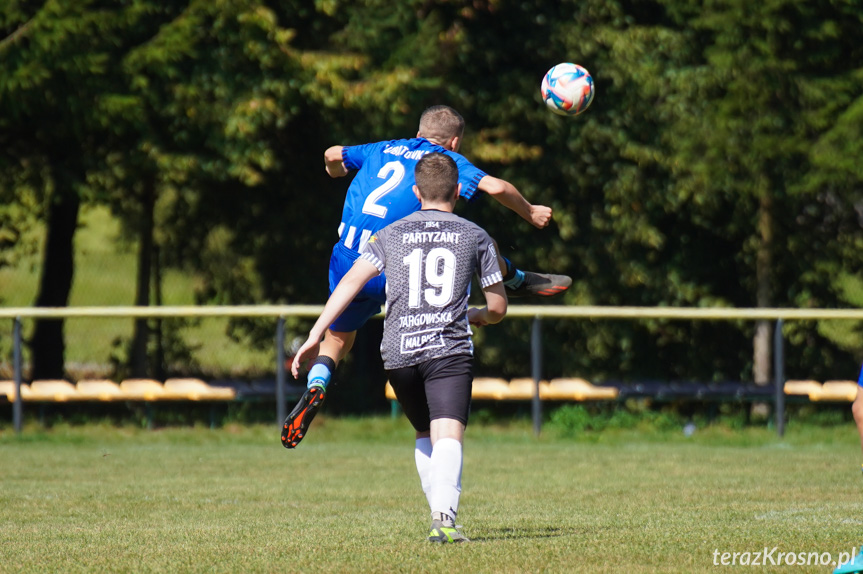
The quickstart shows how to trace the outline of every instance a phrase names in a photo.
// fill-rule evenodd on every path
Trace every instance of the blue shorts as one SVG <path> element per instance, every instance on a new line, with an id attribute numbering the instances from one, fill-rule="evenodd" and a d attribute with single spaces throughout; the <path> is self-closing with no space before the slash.
<path id="1" fill-rule="evenodd" d="M 858 385 L 859 387 L 863 387 L 863 367 L 861 367 L 861 369 L 858 375 Z"/>
<path id="2" fill-rule="evenodd" d="M 356 331 L 365 324 L 368 319 L 379 313 L 386 300 L 386 278 L 381 275 L 370 280 L 339 317 L 330 326 L 330 330 L 338 332 L 349 332 Z M 338 242 L 333 249 L 330 261 L 329 272 L 329 289 L 331 294 L 341 279 L 350 269 L 358 256 L 357 252 L 348 249 Z"/>

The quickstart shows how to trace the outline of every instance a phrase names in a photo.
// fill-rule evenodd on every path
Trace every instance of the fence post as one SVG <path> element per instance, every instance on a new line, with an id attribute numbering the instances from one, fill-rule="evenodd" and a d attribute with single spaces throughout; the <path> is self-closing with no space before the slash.
<path id="1" fill-rule="evenodd" d="M 281 425 L 286 418 L 285 391 L 286 372 L 285 371 L 285 350 L 284 346 L 285 334 L 285 320 L 284 316 L 280 316 L 277 321 L 276 344 L 276 356 L 277 366 L 276 389 L 277 417 L 277 425 Z"/>
<path id="2" fill-rule="evenodd" d="M 783 324 L 783 319 L 779 318 L 776 323 L 774 334 L 774 366 L 775 388 L 775 423 L 777 432 L 779 437 L 784 437 L 785 402 L 784 385 L 785 376 L 784 341 L 782 332 Z"/>
<path id="3" fill-rule="evenodd" d="M 534 385 L 534 394 L 532 400 L 532 411 L 533 427 L 535 436 L 540 436 L 541 428 L 542 409 L 540 399 L 540 384 L 542 368 L 541 322 L 541 317 L 536 315 L 533 321 L 531 333 L 531 358 L 532 374 Z"/>
<path id="4" fill-rule="evenodd" d="M 13 423 L 16 434 L 20 434 L 22 427 L 22 398 L 21 394 L 22 376 L 22 360 L 21 321 L 20 317 L 15 317 L 13 325 L 13 362 L 15 385 L 15 397 L 13 409 Z"/>

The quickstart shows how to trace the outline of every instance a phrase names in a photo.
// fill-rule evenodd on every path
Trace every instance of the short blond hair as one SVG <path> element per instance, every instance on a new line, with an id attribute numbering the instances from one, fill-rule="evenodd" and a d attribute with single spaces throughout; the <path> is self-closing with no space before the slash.
<path id="1" fill-rule="evenodd" d="M 460 138 L 463 133 L 465 125 L 465 120 L 456 110 L 448 106 L 442 105 L 436 105 L 426 109 L 421 116 L 419 126 L 419 132 L 422 137 L 437 142 L 444 142 L 456 136 Z"/>

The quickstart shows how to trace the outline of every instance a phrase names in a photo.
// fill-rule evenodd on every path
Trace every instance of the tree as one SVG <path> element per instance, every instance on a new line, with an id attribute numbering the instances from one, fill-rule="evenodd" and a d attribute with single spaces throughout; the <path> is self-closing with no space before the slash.
<path id="1" fill-rule="evenodd" d="M 50 229 L 38 304 L 65 305 L 72 276 L 71 246 L 81 201 L 108 204 L 139 242 L 137 304 L 150 304 L 154 266 L 174 266 L 199 276 L 199 303 L 321 302 L 326 292 L 326 268 L 347 180 L 330 180 L 319 165 L 325 147 L 412 135 L 424 107 L 442 102 L 460 109 L 468 123 L 462 151 L 483 169 L 514 182 L 529 200 L 556 208 L 555 226 L 539 232 L 488 198 L 458 210 L 487 228 L 519 266 L 571 274 L 577 282 L 563 300 L 570 304 L 673 306 L 829 306 L 854 303 L 861 253 L 858 139 L 863 89 L 857 64 L 863 58 L 854 36 L 862 15 L 852 1 L 800 3 L 789 0 L 696 2 L 692 0 L 543 2 L 449 1 L 266 2 L 262 0 L 108 3 L 50 2 L 37 10 L 12 4 L 0 7 L 0 166 L 0 223 L 0 266 L 26 247 L 27 205 L 47 217 Z M 737 379 L 770 380 L 770 324 L 651 321 L 548 321 L 547 374 L 582 374 L 592 378 Z M 815 376 L 849 368 L 855 330 L 796 323 L 785 328 L 793 349 L 788 368 Z M 550 66 L 569 59 L 592 71 L 598 91 L 591 109 L 575 119 L 550 115 L 538 98 L 539 79 Z M 479 370 L 504 375 L 523 375 L 528 355 L 524 323 L 514 320 L 478 335 Z M 42 374 L 56 376 L 62 368 L 62 331 L 43 321 L 31 342 Z M 264 321 L 236 320 L 229 334 L 252 345 L 271 345 L 272 325 Z M 133 344 L 140 372 L 152 353 L 151 324 L 140 320 Z M 373 332 L 357 360 L 357 377 L 364 377 L 376 356 Z M 369 380 L 344 393 L 346 407 L 360 405 L 376 381 Z M 297 335 L 306 329 L 303 321 L 288 322 Z"/>
<path id="2" fill-rule="evenodd" d="M 689 73 L 703 79 L 703 91 L 691 94 L 697 98 L 706 95 L 700 113 L 680 116 L 672 128 L 677 187 L 696 186 L 722 198 L 723 209 L 734 215 L 723 228 L 739 247 L 736 257 L 739 278 L 749 295 L 734 302 L 739 306 L 833 306 L 836 302 L 831 275 L 816 272 L 830 261 L 839 263 L 835 249 L 813 252 L 811 246 L 822 245 L 820 225 L 800 217 L 814 209 L 821 211 L 817 194 L 794 193 L 811 169 L 808 150 L 835 117 L 835 102 L 826 97 L 830 85 L 852 72 L 859 47 L 852 41 L 854 28 L 860 24 L 860 12 L 850 3 L 821 2 L 804 4 L 780 0 L 757 4 L 733 0 L 700 6 L 691 25 L 704 40 L 704 65 Z M 770 380 L 772 340 L 769 323 L 759 321 L 754 338 L 753 379 L 761 384 Z M 810 297 L 794 296 L 806 292 Z"/>
<path id="3" fill-rule="evenodd" d="M 117 77 L 113 72 L 116 61 L 115 45 L 122 45 L 122 11 L 104 7 L 97 1 L 78 2 L 53 2 L 38 7 L 7 2 L 0 10 L 0 54 L 0 144 L 6 151 L 1 169 L 3 181 L 13 185 L 25 178 L 35 182 L 33 189 L 41 191 L 47 230 L 39 289 L 34 303 L 38 306 L 59 307 L 67 304 L 74 268 L 72 245 L 83 189 L 88 171 L 98 155 L 99 144 L 111 130 L 103 124 L 98 95 L 110 90 Z M 63 376 L 64 340 L 62 322 L 55 320 L 37 321 L 30 344 L 32 351 L 33 377 L 54 378 Z"/>

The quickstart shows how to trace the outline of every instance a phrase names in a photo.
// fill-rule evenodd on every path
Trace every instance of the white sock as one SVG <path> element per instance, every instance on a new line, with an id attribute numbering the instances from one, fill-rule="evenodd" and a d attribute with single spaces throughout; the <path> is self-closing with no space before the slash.
<path id="1" fill-rule="evenodd" d="M 432 445 L 429 437 L 416 439 L 415 456 L 416 467 L 421 481 L 421 487 L 430 505 L 431 479 L 430 481 Z"/>
<path id="2" fill-rule="evenodd" d="M 444 438 L 438 440 L 434 445 L 430 459 L 430 485 L 429 504 L 432 512 L 441 512 L 449 515 L 455 520 L 458 510 L 461 487 L 461 479 L 463 459 L 462 446 L 458 440 L 450 438 Z"/>

